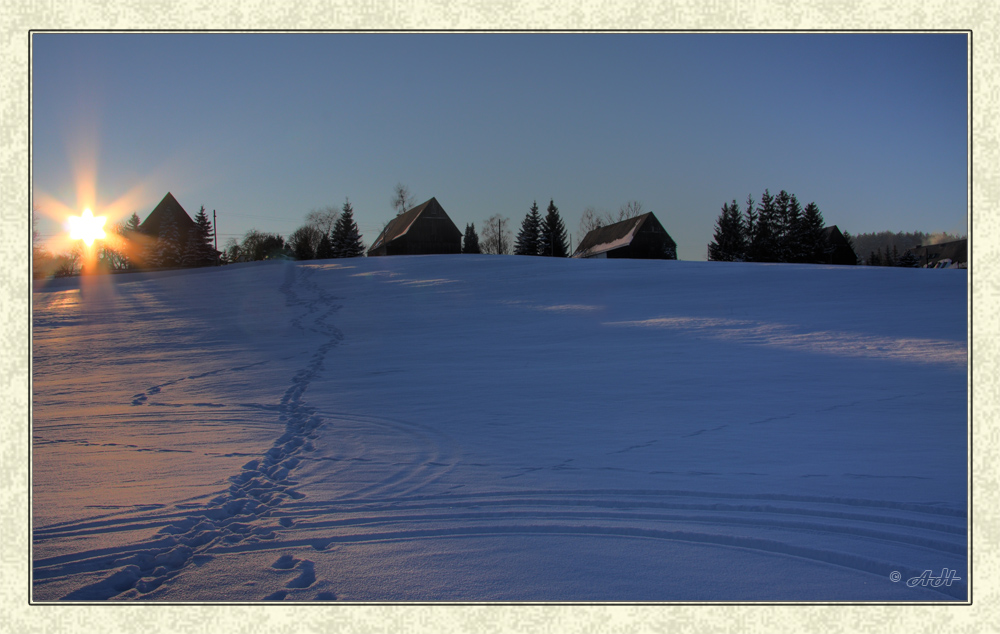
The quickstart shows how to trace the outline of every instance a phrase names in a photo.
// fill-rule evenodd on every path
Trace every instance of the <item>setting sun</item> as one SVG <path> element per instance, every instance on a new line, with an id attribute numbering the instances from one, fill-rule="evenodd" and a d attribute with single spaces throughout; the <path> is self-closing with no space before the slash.
<path id="1" fill-rule="evenodd" d="M 103 227 L 106 221 L 106 217 L 102 216 L 94 217 L 91 210 L 87 207 L 79 217 L 71 215 L 68 219 L 70 238 L 83 240 L 88 247 L 91 246 L 96 239 L 103 239 L 106 235 Z"/>

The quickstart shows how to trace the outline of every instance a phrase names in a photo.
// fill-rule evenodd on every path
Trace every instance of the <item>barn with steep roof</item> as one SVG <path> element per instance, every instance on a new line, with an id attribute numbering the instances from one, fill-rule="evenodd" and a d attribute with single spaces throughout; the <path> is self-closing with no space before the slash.
<path id="1" fill-rule="evenodd" d="M 644 259 L 669 259 L 676 260 L 676 244 L 651 211 L 644 214 L 592 230 L 582 240 L 572 257 L 577 258 L 621 258 Z"/>
<path id="2" fill-rule="evenodd" d="M 453 222 L 436 199 L 432 197 L 427 201 L 403 213 L 390 221 L 383 230 L 368 251 L 368 256 L 444 254 L 457 254 L 461 252 L 462 233 Z"/>
<path id="3" fill-rule="evenodd" d="M 162 226 L 167 218 L 172 218 L 182 239 L 186 237 L 189 231 L 196 224 L 172 194 L 169 191 L 142 223 L 139 228 L 140 232 L 151 237 L 158 237 Z"/>
<path id="4" fill-rule="evenodd" d="M 857 257 L 853 249 L 848 241 L 836 225 L 832 225 L 822 229 L 821 233 L 821 237 L 824 253 L 822 264 L 851 265 L 857 265 Z"/>

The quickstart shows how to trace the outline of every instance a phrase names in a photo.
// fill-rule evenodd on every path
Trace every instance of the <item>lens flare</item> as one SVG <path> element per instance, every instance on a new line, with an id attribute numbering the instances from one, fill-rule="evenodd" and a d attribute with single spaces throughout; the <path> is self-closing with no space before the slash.
<path id="1" fill-rule="evenodd" d="M 70 216 L 67 221 L 71 239 L 81 239 L 88 247 L 92 245 L 95 240 L 107 237 L 103 228 L 106 221 L 106 216 L 94 217 L 91 210 L 87 207 L 80 216 Z"/>

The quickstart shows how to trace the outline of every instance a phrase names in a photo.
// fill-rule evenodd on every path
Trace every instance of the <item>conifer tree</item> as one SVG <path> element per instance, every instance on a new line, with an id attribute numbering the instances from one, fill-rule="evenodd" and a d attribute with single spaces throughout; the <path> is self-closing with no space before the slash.
<path id="1" fill-rule="evenodd" d="M 546 216 L 541 224 L 541 232 L 539 246 L 539 254 L 544 256 L 559 257 L 568 257 L 567 232 L 553 200 L 550 200 Z"/>
<path id="2" fill-rule="evenodd" d="M 118 268 L 125 270 L 133 268 L 142 256 L 142 253 L 139 248 L 139 214 L 133 213 L 126 221 L 118 225 L 115 230 L 120 239 L 119 246 L 116 252 L 119 262 Z"/>
<path id="3" fill-rule="evenodd" d="M 750 194 L 748 194 L 745 209 L 745 216 L 742 221 L 742 225 L 744 230 L 744 261 L 754 261 L 754 246 L 756 238 L 758 219 L 758 214 L 756 210 L 756 203 Z"/>
<path id="4" fill-rule="evenodd" d="M 725 203 L 717 223 L 713 242 L 708 245 L 708 259 L 715 261 L 744 261 L 746 254 L 746 239 L 742 216 L 738 203 L 734 199 L 731 204 Z"/>
<path id="5" fill-rule="evenodd" d="M 780 190 L 778 194 L 773 197 L 773 229 L 772 233 L 774 240 L 774 250 L 773 255 L 777 261 L 782 261 L 786 255 L 784 247 L 786 236 L 788 232 L 788 217 L 787 219 L 789 198 L 788 193 L 784 190 Z"/>
<path id="6" fill-rule="evenodd" d="M 898 266 L 902 267 L 913 268 L 919 267 L 920 261 L 918 257 L 913 252 L 908 250 L 904 254 L 898 261 Z"/>
<path id="7" fill-rule="evenodd" d="M 808 262 L 808 256 L 806 249 L 805 227 L 803 223 L 801 205 L 794 194 L 789 194 L 785 217 L 786 227 L 785 244 L 786 262 Z"/>
<path id="8" fill-rule="evenodd" d="M 524 219 L 516 240 L 514 255 L 539 255 L 542 220 L 538 209 L 537 202 L 533 202 L 532 206 Z"/>
<path id="9" fill-rule="evenodd" d="M 181 264 L 186 267 L 196 267 L 212 265 L 216 260 L 216 254 L 213 245 L 214 232 L 211 223 L 208 219 L 203 205 L 195 218 L 195 225 L 190 229 Z"/>
<path id="10" fill-rule="evenodd" d="M 825 261 L 825 246 L 822 239 L 822 233 L 825 223 L 822 215 L 818 207 L 814 202 L 810 202 L 805 208 L 802 215 L 801 230 L 802 248 L 806 258 L 804 261 L 811 263 L 820 263 Z"/>
<path id="11" fill-rule="evenodd" d="M 364 245 L 356 223 L 353 218 L 353 209 L 349 201 L 345 201 L 340 215 L 333 229 L 332 245 L 333 257 L 344 258 L 358 257 L 364 255 Z"/>
<path id="12" fill-rule="evenodd" d="M 323 234 L 316 249 L 315 254 L 315 259 L 327 259 L 335 257 L 331 240 L 329 234 Z"/>
<path id="13" fill-rule="evenodd" d="M 798 233 L 801 228 L 799 224 L 801 217 L 801 207 L 794 195 L 782 189 L 773 199 L 772 252 L 772 261 L 781 262 L 800 262 L 800 237 Z"/>
<path id="14" fill-rule="evenodd" d="M 757 208 L 757 219 L 755 224 L 754 239 L 750 249 L 753 261 L 760 262 L 775 262 L 775 242 L 776 224 L 774 198 L 766 189 Z"/>
<path id="15" fill-rule="evenodd" d="M 474 227 L 474 223 L 469 223 L 466 227 L 463 239 L 462 253 L 467 254 L 481 254 L 479 239 Z"/>
<path id="16" fill-rule="evenodd" d="M 129 218 L 125 226 L 128 231 L 138 231 L 140 224 L 140 220 L 137 214 L 134 212 Z"/>

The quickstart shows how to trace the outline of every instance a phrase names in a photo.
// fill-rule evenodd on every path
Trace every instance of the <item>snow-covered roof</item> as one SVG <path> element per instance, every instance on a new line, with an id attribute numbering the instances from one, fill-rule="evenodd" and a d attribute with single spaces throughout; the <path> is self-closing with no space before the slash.
<path id="1" fill-rule="evenodd" d="M 647 213 L 599 228 L 590 231 L 583 239 L 572 257 L 584 258 L 591 257 L 616 249 L 630 245 L 641 227 L 653 215 L 652 211 Z"/>

